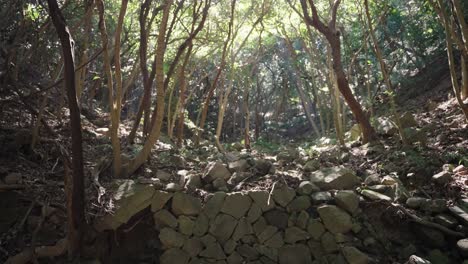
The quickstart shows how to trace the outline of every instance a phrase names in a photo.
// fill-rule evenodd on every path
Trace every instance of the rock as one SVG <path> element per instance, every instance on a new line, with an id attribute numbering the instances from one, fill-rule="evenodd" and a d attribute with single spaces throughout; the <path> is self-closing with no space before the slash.
<path id="1" fill-rule="evenodd" d="M 304 171 L 306 172 L 310 172 L 315 171 L 319 169 L 320 169 L 320 164 L 319 160 L 315 159 L 313 160 L 311 160 L 307 161 L 303 168 Z"/>
<path id="2" fill-rule="evenodd" d="M 309 233 L 297 227 L 290 227 L 285 230 L 285 235 L 284 240 L 286 243 L 293 244 L 299 241 L 301 241 L 309 239 L 311 236 Z"/>
<path id="3" fill-rule="evenodd" d="M 203 250 L 204 246 L 202 242 L 199 238 L 189 238 L 191 239 L 187 239 L 184 243 L 182 249 L 190 255 L 190 257 L 194 257 L 196 256 Z"/>
<path id="4" fill-rule="evenodd" d="M 299 153 L 297 150 L 293 149 L 289 149 L 285 151 L 280 151 L 282 152 L 278 153 L 276 159 L 279 161 L 287 162 L 288 163 L 292 162 L 296 159 L 299 158 Z"/>
<path id="5" fill-rule="evenodd" d="M 8 176 L 7 174 L 3 180 L 5 184 L 19 184 L 22 180 L 22 174 L 20 173 L 9 173 Z"/>
<path id="6" fill-rule="evenodd" d="M 349 131 L 349 137 L 350 141 L 355 141 L 359 139 L 361 135 L 361 130 L 359 124 L 354 124 Z"/>
<path id="7" fill-rule="evenodd" d="M 300 211 L 297 217 L 297 219 L 295 225 L 300 228 L 302 229 L 306 229 L 307 224 L 310 217 L 308 213 L 304 210 Z"/>
<path id="8" fill-rule="evenodd" d="M 262 215 L 262 211 L 260 207 L 257 203 L 253 202 L 250 208 L 250 209 L 247 214 L 247 220 L 251 223 L 252 223 L 258 220 L 258 218 Z"/>
<path id="9" fill-rule="evenodd" d="M 204 206 L 203 208 L 203 212 L 207 215 L 209 219 L 211 219 L 215 218 L 218 213 L 220 212 L 222 207 L 224 203 L 224 201 L 227 195 L 225 192 L 217 192 L 210 196 L 210 197 L 207 202 Z"/>
<path id="10" fill-rule="evenodd" d="M 350 264 L 366 264 L 370 261 L 369 260 L 368 256 L 356 248 L 351 246 L 346 246 L 342 248 L 342 253 L 345 258 L 348 262 Z"/>
<path id="11" fill-rule="evenodd" d="M 232 239 L 233 241 L 237 241 L 239 240 L 246 235 L 253 234 L 253 229 L 252 225 L 248 222 L 246 218 L 241 218 L 238 223 L 232 235 Z"/>
<path id="12" fill-rule="evenodd" d="M 276 232 L 271 238 L 264 242 L 264 245 L 269 247 L 272 248 L 277 248 L 277 249 L 283 246 L 284 244 L 284 242 L 283 237 L 281 232 Z"/>
<path id="13" fill-rule="evenodd" d="M 233 252 L 227 259 L 227 263 L 230 264 L 240 264 L 244 263 L 243 260 L 242 256 L 240 256 L 237 252 Z"/>
<path id="14" fill-rule="evenodd" d="M 361 195 L 362 195 L 367 198 L 374 201 L 381 200 L 388 201 L 392 201 L 392 198 L 383 194 L 379 193 L 378 192 L 367 189 L 363 190 L 362 189 Z"/>
<path id="15" fill-rule="evenodd" d="M 218 260 L 226 259 L 226 256 L 222 248 L 219 243 L 213 243 L 209 245 L 199 254 L 202 257 Z"/>
<path id="16" fill-rule="evenodd" d="M 163 264 L 175 264 L 173 263 L 182 264 L 186 264 L 189 262 L 190 256 L 183 250 L 176 248 L 171 248 L 171 249 L 164 251 L 160 258 L 160 263 Z"/>
<path id="17" fill-rule="evenodd" d="M 178 192 L 183 190 L 183 186 L 179 185 L 181 184 L 175 183 L 168 183 L 165 188 L 166 191 L 171 192 Z"/>
<path id="18" fill-rule="evenodd" d="M 237 224 L 237 222 L 235 218 L 229 215 L 225 214 L 219 214 L 215 219 L 210 225 L 209 232 L 212 235 L 221 243 L 223 243 L 229 239 L 233 233 L 234 230 Z"/>
<path id="19" fill-rule="evenodd" d="M 410 256 L 408 261 L 404 264 L 431 264 L 431 262 L 427 260 L 422 258 L 415 255 L 411 255 L 413 256 Z"/>
<path id="20" fill-rule="evenodd" d="M 177 218 L 176 218 L 167 210 L 163 209 L 155 213 L 153 216 L 156 228 L 156 229 L 160 229 L 164 227 L 167 227 L 176 228 L 178 223 Z"/>
<path id="21" fill-rule="evenodd" d="M 238 253 L 247 260 L 255 260 L 259 258 L 259 253 L 252 247 L 246 244 L 242 244 L 238 246 L 236 252 Z"/>
<path id="22" fill-rule="evenodd" d="M 252 202 L 251 198 L 247 195 L 242 193 L 230 193 L 225 199 L 223 205 L 221 209 L 221 212 L 228 214 L 238 219 L 245 215 L 248 211 L 250 208 Z"/>
<path id="23" fill-rule="evenodd" d="M 137 213 L 150 206 L 151 205 L 153 196 L 155 192 L 155 188 L 150 185 L 137 183 L 135 180 L 121 180 L 119 179 L 112 182 L 109 192 L 114 194 L 113 198 L 116 210 L 113 215 L 109 214 L 95 221 L 95 227 L 98 231 L 109 230 L 114 230 L 123 224 L 128 222 L 129 219 Z"/>
<path id="24" fill-rule="evenodd" d="M 195 216 L 199 214 L 201 210 L 202 207 L 201 202 L 198 198 L 196 198 L 184 193 L 178 192 L 179 193 L 175 193 L 172 199 L 172 211 L 176 216 L 182 215 Z"/>
<path id="25" fill-rule="evenodd" d="M 194 235 L 197 236 L 201 237 L 201 236 L 205 235 L 208 230 L 209 224 L 209 220 L 207 216 L 203 213 L 199 214 L 194 223 L 193 232 Z"/>
<path id="26" fill-rule="evenodd" d="M 359 207 L 359 196 L 357 195 L 352 191 L 338 191 L 335 196 L 335 201 L 338 206 L 352 214 L 356 212 Z"/>
<path id="27" fill-rule="evenodd" d="M 379 133 L 386 135 L 393 135 L 397 133 L 398 133 L 398 129 L 394 126 L 394 123 L 388 118 L 384 117 L 381 117 L 377 118 L 377 123 L 376 128 Z"/>
<path id="28" fill-rule="evenodd" d="M 173 195 L 173 194 L 168 192 L 157 190 L 154 194 L 151 203 L 151 211 L 154 212 L 161 210 Z"/>
<path id="29" fill-rule="evenodd" d="M 273 237 L 273 235 L 277 233 L 278 229 L 277 227 L 270 225 L 268 225 L 257 237 L 259 242 L 262 243 L 263 243 L 272 237 Z"/>
<path id="30" fill-rule="evenodd" d="M 270 171 L 274 170 L 273 164 L 270 161 L 262 159 L 259 159 L 255 161 L 255 164 L 254 169 L 257 175 L 263 176 L 269 173 L 270 173 Z"/>
<path id="31" fill-rule="evenodd" d="M 216 238 L 209 234 L 206 235 L 200 238 L 200 240 L 206 248 L 209 244 L 210 245 L 217 242 Z"/>
<path id="32" fill-rule="evenodd" d="M 414 117 L 411 113 L 407 112 L 406 112 L 402 114 L 400 118 L 400 123 L 403 129 L 404 128 L 417 127 L 418 125 Z"/>
<path id="33" fill-rule="evenodd" d="M 272 191 L 272 196 L 276 203 L 283 207 L 285 207 L 293 200 L 296 195 L 296 193 L 294 189 L 288 186 L 279 184 L 275 184 Z"/>
<path id="34" fill-rule="evenodd" d="M 253 225 L 254 232 L 256 236 L 259 236 L 261 232 L 263 232 L 267 226 L 267 223 L 264 217 L 260 217 Z"/>
<path id="35" fill-rule="evenodd" d="M 163 181 L 169 181 L 171 179 L 172 175 L 170 173 L 160 170 L 158 170 L 156 174 L 156 178 L 157 178 Z"/>
<path id="36" fill-rule="evenodd" d="M 466 209 L 460 206 L 456 205 L 448 208 L 451 213 L 456 217 L 460 219 L 465 225 L 468 225 L 468 213 Z"/>
<path id="37" fill-rule="evenodd" d="M 298 244 L 294 245 L 286 245 L 282 247 L 278 250 L 278 263 L 281 264 L 312 264 L 312 261 L 311 254 L 308 247 L 305 245 L 301 244 Z"/>
<path id="38" fill-rule="evenodd" d="M 313 192 L 317 192 L 321 190 L 316 186 L 316 185 L 309 181 L 302 181 L 299 185 L 298 190 L 297 188 L 297 193 L 301 195 L 309 195 L 313 193 Z"/>
<path id="39" fill-rule="evenodd" d="M 187 176 L 187 180 L 185 184 L 185 188 L 190 189 L 188 190 L 193 189 L 200 188 L 202 187 L 202 183 L 201 178 L 199 174 L 190 174 L 188 175 Z"/>
<path id="40" fill-rule="evenodd" d="M 439 214 L 434 217 L 434 222 L 446 227 L 451 228 L 455 227 L 458 223 L 457 219 L 449 215 L 445 214 Z"/>
<path id="41" fill-rule="evenodd" d="M 438 184 L 442 185 L 446 184 L 452 180 L 452 176 L 450 172 L 446 171 L 442 171 L 432 176 L 432 180 Z"/>
<path id="42" fill-rule="evenodd" d="M 228 191 L 227 186 L 227 184 L 225 180 L 220 178 L 215 179 L 212 183 L 212 184 L 215 190 L 222 191 Z"/>
<path id="43" fill-rule="evenodd" d="M 247 160 L 243 159 L 239 159 L 241 160 L 234 161 L 229 163 L 228 166 L 229 170 L 233 172 L 244 172 L 251 167 Z"/>
<path id="44" fill-rule="evenodd" d="M 360 182 L 359 178 L 354 174 L 354 172 L 349 169 L 345 168 L 341 166 L 337 166 L 335 167 L 327 168 L 316 171 L 312 173 L 310 177 L 310 181 L 315 184 L 320 188 L 325 190 L 338 189 L 338 190 L 343 189 L 350 189 L 359 184 Z"/>
<path id="45" fill-rule="evenodd" d="M 443 233 L 441 231 L 431 228 L 423 226 L 416 226 L 415 231 L 415 233 L 423 243 L 431 247 L 436 247 L 440 248 L 444 246 L 446 242 L 445 243 L 445 238 Z"/>
<path id="46" fill-rule="evenodd" d="M 296 212 L 304 210 L 307 210 L 311 205 L 310 198 L 307 196 L 298 196 L 291 201 L 287 207 L 288 212 Z"/>
<path id="47" fill-rule="evenodd" d="M 422 204 L 428 200 L 426 198 L 418 197 L 411 197 L 407 199 L 406 204 L 409 208 L 416 209 L 420 207 L 421 207 Z"/>
<path id="48" fill-rule="evenodd" d="M 418 142 L 422 144 L 422 145 L 426 145 L 427 141 L 427 136 L 425 132 L 421 129 L 417 128 L 405 128 L 404 131 L 406 137 L 409 144 L 417 143 Z"/>
<path id="49" fill-rule="evenodd" d="M 457 248 L 461 255 L 465 257 L 468 257 L 468 239 L 465 238 L 457 241 Z"/>
<path id="50" fill-rule="evenodd" d="M 345 233 L 351 230 L 353 225 L 351 219 L 350 215 L 343 210 L 335 206 L 331 205 L 326 205 L 316 208 L 324 225 L 329 231 L 335 234 L 338 233 Z"/>
<path id="51" fill-rule="evenodd" d="M 447 209 L 447 201 L 443 199 L 436 199 L 430 200 L 432 199 L 427 199 L 422 203 L 420 208 L 425 211 L 433 213 L 441 213 L 446 211 Z"/>
<path id="52" fill-rule="evenodd" d="M 191 236 L 193 233 L 194 225 L 194 221 L 188 217 L 186 216 L 181 215 L 178 219 L 179 231 L 181 233 L 184 235 Z"/>
<path id="53" fill-rule="evenodd" d="M 230 239 L 224 243 L 223 248 L 223 249 L 226 254 L 232 254 L 235 250 L 235 249 L 237 246 L 237 242 L 233 241 L 235 240 Z"/>
<path id="54" fill-rule="evenodd" d="M 325 232 L 321 237 L 321 245 L 322 247 L 326 253 L 330 253 L 337 252 L 339 249 L 338 245 L 333 234 L 329 232 Z"/>
<path id="55" fill-rule="evenodd" d="M 368 176 L 367 176 L 364 181 L 364 184 L 369 186 L 372 185 L 380 184 L 381 180 L 380 176 L 377 174 L 372 174 Z"/>
<path id="56" fill-rule="evenodd" d="M 279 229 L 285 229 L 288 225 L 288 220 L 289 216 L 286 212 L 276 209 L 264 213 L 264 217 L 267 223 L 276 227 Z"/>
<path id="57" fill-rule="evenodd" d="M 165 248 L 171 248 L 176 247 L 174 248 L 179 248 L 183 246 L 185 240 L 185 236 L 181 234 L 170 228 L 165 227 L 161 230 L 159 234 L 159 238 L 161 242 Z"/>
<path id="58" fill-rule="evenodd" d="M 228 183 L 232 185 L 236 185 L 248 178 L 253 176 L 253 174 L 249 172 L 234 172 L 228 181 Z"/>
<path id="59" fill-rule="evenodd" d="M 319 240 L 321 236 L 325 233 L 325 228 L 321 222 L 317 219 L 309 219 L 307 226 L 307 232 L 310 234 L 313 239 L 318 240 Z"/>
<path id="60" fill-rule="evenodd" d="M 278 257 L 278 249 L 274 248 L 270 248 L 264 245 L 255 244 L 254 247 L 260 255 L 262 255 L 260 258 L 260 263 L 264 264 L 264 261 L 268 261 L 265 263 L 277 263 Z M 267 257 L 262 261 L 262 256 Z"/>
<path id="61" fill-rule="evenodd" d="M 326 254 L 323 248 L 322 247 L 321 243 L 317 241 L 310 239 L 307 243 L 308 246 L 312 255 L 313 255 L 315 259 L 319 259 L 320 258 Z"/>
<path id="62" fill-rule="evenodd" d="M 311 198 L 314 204 L 319 204 L 331 202 L 333 199 L 330 192 L 326 191 L 322 192 L 316 192 L 311 195 Z"/>
<path id="63" fill-rule="evenodd" d="M 276 204 L 273 198 L 270 198 L 268 192 L 263 190 L 258 190 L 260 191 L 249 191 L 248 193 L 254 202 L 256 204 L 261 207 L 262 212 L 265 212 L 274 208 L 275 208 Z"/>
<path id="64" fill-rule="evenodd" d="M 222 163 L 218 162 L 210 162 L 207 167 L 206 172 L 202 177 L 202 178 L 205 182 L 210 183 L 216 179 L 220 178 L 226 181 L 230 178 L 231 174 L 229 171 Z"/>

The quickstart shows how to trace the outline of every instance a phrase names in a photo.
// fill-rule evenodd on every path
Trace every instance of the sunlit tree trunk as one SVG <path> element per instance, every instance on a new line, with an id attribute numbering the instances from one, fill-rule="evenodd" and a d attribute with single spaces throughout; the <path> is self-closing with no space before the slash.
<path id="1" fill-rule="evenodd" d="M 209 103 L 213 95 L 216 88 L 221 74 L 224 69 L 226 62 L 226 57 L 228 46 L 231 40 L 232 34 L 233 29 L 234 15 L 236 0 L 231 0 L 231 8 L 230 19 L 227 36 L 224 42 L 223 47 L 221 59 L 216 76 L 211 85 L 203 102 L 201 109 L 200 121 L 198 125 L 198 128 L 195 139 L 195 145 L 199 145 L 201 137 L 203 133 L 204 128 L 208 111 Z"/>
<path id="2" fill-rule="evenodd" d="M 326 26 L 319 17 L 313 0 L 308 0 L 310 8 L 305 0 L 300 0 L 304 16 L 305 22 L 312 26 L 325 36 L 329 43 L 331 48 L 333 67 L 337 81 L 338 88 L 343 96 L 355 118 L 360 126 L 363 136 L 363 143 L 374 140 L 376 136 L 375 132 L 371 125 L 367 116 L 363 111 L 361 106 L 354 96 L 349 86 L 349 84 L 343 69 L 341 58 L 341 46 L 340 33 L 336 28 L 336 15 L 338 7 L 341 1 L 337 0 L 333 4 L 331 12 L 330 20 Z M 309 7 L 312 12 L 312 18 L 309 13 Z"/>
<path id="3" fill-rule="evenodd" d="M 82 139 L 80 110 L 78 106 L 76 90 L 74 58 L 74 42 L 56 0 L 48 0 L 49 11 L 58 34 L 62 47 L 64 66 L 65 86 L 66 88 L 70 113 L 70 117 L 72 152 L 72 169 L 73 169 L 71 198 L 67 203 L 69 207 L 67 211 L 68 213 L 68 234 L 67 234 L 69 254 L 74 257 L 80 256 L 82 250 L 83 234 L 85 223 L 85 216 L 84 212 L 85 208 L 84 193 L 84 175 L 83 160 Z"/>
<path id="4" fill-rule="evenodd" d="M 164 56 L 166 49 L 166 31 L 171 7 L 173 3 L 173 0 L 166 0 L 164 4 L 163 15 L 160 22 L 159 33 L 157 39 L 156 53 L 155 57 L 156 67 L 156 86 L 157 90 L 156 99 L 156 116 L 155 121 L 151 128 L 150 133 L 141 151 L 137 155 L 137 156 L 130 161 L 126 170 L 126 174 L 129 175 L 133 174 L 140 166 L 148 160 L 152 148 L 158 139 L 159 138 L 163 121 L 165 105 L 164 104 L 165 95 L 164 82 L 164 72 L 163 68 L 164 62 Z"/>
<path id="5" fill-rule="evenodd" d="M 85 3 L 84 29 L 83 39 L 82 44 L 83 42 L 82 52 L 80 58 L 80 64 L 84 63 L 88 61 L 89 37 L 91 35 L 92 17 L 93 16 L 94 0 L 86 0 Z M 87 69 L 86 65 L 76 72 L 77 86 L 76 85 L 78 99 L 81 98 L 84 87 L 86 77 Z"/>

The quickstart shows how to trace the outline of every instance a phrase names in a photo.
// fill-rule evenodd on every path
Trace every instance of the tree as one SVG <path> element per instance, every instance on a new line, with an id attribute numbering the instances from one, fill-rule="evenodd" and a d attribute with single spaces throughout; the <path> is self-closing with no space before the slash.
<path id="1" fill-rule="evenodd" d="M 340 32 L 336 27 L 336 23 L 337 11 L 341 1 L 339 0 L 335 0 L 332 6 L 330 19 L 327 25 L 320 20 L 317 9 L 313 0 L 302 0 L 300 1 L 304 17 L 304 22 L 310 25 L 324 35 L 330 45 L 332 56 L 333 68 L 337 81 L 337 86 L 351 110 L 361 129 L 364 143 L 375 139 L 376 135 L 374 129 L 370 124 L 369 119 L 362 109 L 361 106 L 354 96 L 349 86 L 349 84 L 343 69 L 341 58 L 341 47 Z M 309 7 L 312 13 L 312 17 L 309 13 Z"/>
<path id="2" fill-rule="evenodd" d="M 56 0 L 48 0 L 49 12 L 61 43 L 63 56 L 64 66 L 65 86 L 67 91 L 67 95 L 70 113 L 70 120 L 72 143 L 72 165 L 73 173 L 71 201 L 69 201 L 70 208 L 68 208 L 68 232 L 67 236 L 68 240 L 69 252 L 72 256 L 79 256 L 82 250 L 83 230 L 85 224 L 84 209 L 84 178 L 83 159 L 82 140 L 81 125 L 80 110 L 78 106 L 75 80 L 74 51 L 74 42 L 60 9 Z"/>

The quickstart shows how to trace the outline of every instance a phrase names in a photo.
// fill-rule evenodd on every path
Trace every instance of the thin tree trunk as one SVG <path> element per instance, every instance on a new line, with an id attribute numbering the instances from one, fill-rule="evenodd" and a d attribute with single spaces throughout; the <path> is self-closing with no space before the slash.
<path id="1" fill-rule="evenodd" d="M 87 62 L 88 60 L 89 37 L 91 34 L 92 18 L 93 14 L 94 0 L 86 0 L 85 3 L 84 29 L 84 36 L 83 42 L 82 53 L 80 57 L 80 64 Z M 86 77 L 87 69 L 86 65 L 76 72 L 77 86 L 76 85 L 78 99 L 80 100 L 84 89 L 84 85 Z"/>
<path id="2" fill-rule="evenodd" d="M 84 210 L 84 177 L 83 160 L 82 139 L 80 111 L 77 100 L 75 77 L 74 54 L 74 42 L 56 0 L 48 0 L 50 15 L 55 26 L 61 43 L 63 55 L 65 83 L 67 94 L 70 113 L 70 118 L 72 149 L 72 166 L 73 172 L 71 201 L 67 204 L 71 205 L 71 210 L 68 210 L 68 232 L 67 236 L 68 240 L 69 254 L 75 258 L 81 254 L 83 238 L 83 232 L 85 223 Z"/>

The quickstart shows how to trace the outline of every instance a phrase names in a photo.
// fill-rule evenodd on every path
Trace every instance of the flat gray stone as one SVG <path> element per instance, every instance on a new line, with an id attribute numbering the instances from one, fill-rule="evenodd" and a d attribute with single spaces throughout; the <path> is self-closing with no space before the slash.
<path id="1" fill-rule="evenodd" d="M 272 192 L 272 196 L 276 203 L 283 207 L 285 207 L 295 198 L 296 194 L 295 190 L 292 188 L 288 186 L 284 185 L 276 184 L 273 189 Z"/>
<path id="2" fill-rule="evenodd" d="M 281 232 L 277 232 L 267 240 L 264 243 L 264 245 L 270 247 L 270 248 L 274 248 L 278 249 L 282 247 L 284 244 L 283 234 Z"/>
<path id="3" fill-rule="evenodd" d="M 334 235 L 329 232 L 325 232 L 321 237 L 321 245 L 323 249 L 326 253 L 330 253 L 337 252 L 339 249 L 338 245 L 336 242 Z"/>
<path id="4" fill-rule="evenodd" d="M 277 233 L 278 229 L 278 228 L 274 226 L 269 225 L 265 227 L 265 228 L 257 237 L 260 243 L 263 243 L 269 239 L 276 233 Z"/>
<path id="5" fill-rule="evenodd" d="M 203 181 L 207 182 L 205 183 L 210 183 L 216 179 L 222 179 L 226 181 L 230 178 L 231 174 L 230 172 L 222 163 L 218 162 L 210 162 L 207 167 L 206 172 L 202 177 Z"/>
<path id="6" fill-rule="evenodd" d="M 221 212 L 232 216 L 238 219 L 244 216 L 248 211 L 252 202 L 251 198 L 247 195 L 242 193 L 230 193 L 225 199 L 223 205 L 221 209 Z"/>
<path id="7" fill-rule="evenodd" d="M 286 229 L 285 232 L 284 240 L 286 243 L 293 244 L 299 241 L 303 241 L 308 239 L 312 236 L 309 233 L 297 227 L 290 227 Z"/>
<path id="8" fill-rule="evenodd" d="M 185 236 L 170 228 L 164 228 L 160 231 L 159 236 L 159 238 L 161 242 L 165 248 L 178 248 L 182 247 L 186 238 Z"/>
<path id="9" fill-rule="evenodd" d="M 237 241 L 239 240 L 246 235 L 253 234 L 253 228 L 249 221 L 248 222 L 246 218 L 241 218 L 238 223 L 232 235 L 232 239 L 233 241 Z"/>
<path id="10" fill-rule="evenodd" d="M 194 235 L 197 236 L 201 237 L 201 236 L 205 235 L 208 230 L 209 224 L 209 220 L 207 216 L 203 213 L 199 214 L 194 223 L 193 232 Z"/>
<path id="11" fill-rule="evenodd" d="M 177 218 L 176 218 L 167 210 L 164 209 L 157 212 L 153 215 L 153 218 L 155 223 L 156 229 L 160 229 L 164 227 L 167 227 L 176 228 L 178 223 Z"/>
<path id="12" fill-rule="evenodd" d="M 168 192 L 157 190 L 156 190 L 153 196 L 151 203 L 151 211 L 154 212 L 161 210 L 173 195 L 173 194 Z"/>
<path id="13" fill-rule="evenodd" d="M 326 231 L 324 225 L 317 219 L 309 219 L 309 221 L 307 225 L 307 231 L 311 236 L 314 240 L 319 240 L 320 238 L 325 232 Z"/>
<path id="14" fill-rule="evenodd" d="M 176 216 L 182 215 L 195 216 L 199 214 L 201 210 L 202 207 L 201 202 L 199 199 L 184 193 L 178 192 L 179 193 L 175 193 L 172 199 L 172 211 Z"/>
<path id="15" fill-rule="evenodd" d="M 246 244 L 242 244 L 237 247 L 236 252 L 238 253 L 247 260 L 249 261 L 258 259 L 260 255 L 259 254 L 254 248 Z"/>
<path id="16" fill-rule="evenodd" d="M 302 181 L 299 185 L 298 190 L 297 188 L 297 193 L 301 195 L 309 195 L 313 193 L 313 192 L 317 192 L 320 191 L 320 187 L 319 189 L 316 185 L 309 181 Z"/>
<path id="17" fill-rule="evenodd" d="M 233 217 L 229 215 L 225 214 L 219 214 L 212 223 L 210 223 L 209 233 L 215 237 L 220 243 L 224 243 L 225 242 L 230 238 L 233 233 L 233 232 L 237 225 L 237 220 Z"/>
<path id="18" fill-rule="evenodd" d="M 307 210 L 311 205 L 311 202 L 309 197 L 307 196 L 298 196 L 292 200 L 287 207 L 288 211 L 291 212 L 298 212 L 303 210 Z"/>
<path id="19" fill-rule="evenodd" d="M 186 264 L 189 262 L 190 256 L 183 250 L 176 248 L 172 248 L 167 250 L 161 255 L 160 259 L 160 263 L 163 264 L 175 264 L 173 263 L 182 264 Z"/>
<path id="20" fill-rule="evenodd" d="M 275 209 L 264 213 L 264 217 L 267 223 L 270 225 L 276 226 L 279 229 L 285 229 L 288 225 L 288 220 L 289 216 L 285 211 L 277 210 L 279 209 Z"/>
<path id="21" fill-rule="evenodd" d="M 207 202 L 204 206 L 202 211 L 204 212 L 209 219 L 211 219 L 215 218 L 218 213 L 220 212 L 227 194 L 224 192 L 217 192 L 210 196 L 210 197 Z"/>
<path id="22" fill-rule="evenodd" d="M 359 207 L 359 196 L 352 191 L 338 191 L 334 198 L 335 198 L 335 201 L 338 206 L 352 214 L 354 214 Z"/>
<path id="23" fill-rule="evenodd" d="M 204 248 L 204 244 L 202 242 L 199 238 L 194 237 L 186 240 L 185 241 L 182 249 L 189 254 L 190 257 L 194 257 L 198 255 L 203 249 Z"/>
<path id="24" fill-rule="evenodd" d="M 181 215 L 178 219 L 179 231 L 181 233 L 185 235 L 190 236 L 193 234 L 194 225 L 194 221 L 190 218 L 186 216 Z"/>
<path id="25" fill-rule="evenodd" d="M 338 233 L 345 233 L 351 230 L 353 225 L 351 220 L 351 216 L 343 210 L 333 205 L 323 205 L 325 206 L 318 207 L 317 210 L 324 225 L 329 231 L 335 234 Z"/>
<path id="26" fill-rule="evenodd" d="M 313 172 L 310 177 L 310 181 L 315 184 L 320 188 L 326 190 L 330 190 L 335 189 L 339 190 L 346 189 L 350 189 L 354 187 L 360 183 L 359 179 L 352 170 L 345 168 L 341 166 L 335 166 L 337 167 L 326 168 Z"/>
<path id="27" fill-rule="evenodd" d="M 201 251 L 199 255 L 202 257 L 218 260 L 226 259 L 226 256 L 222 248 L 219 243 L 212 243 L 212 244 L 207 246 L 203 251 Z"/>
<path id="28" fill-rule="evenodd" d="M 275 208 L 276 204 L 274 200 L 275 199 L 269 197 L 269 192 L 262 190 L 258 190 L 260 191 L 249 191 L 248 193 L 249 195 L 252 199 L 262 210 L 262 212 L 265 212 Z"/>

